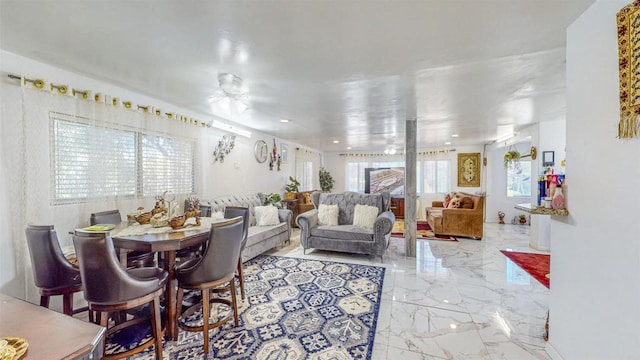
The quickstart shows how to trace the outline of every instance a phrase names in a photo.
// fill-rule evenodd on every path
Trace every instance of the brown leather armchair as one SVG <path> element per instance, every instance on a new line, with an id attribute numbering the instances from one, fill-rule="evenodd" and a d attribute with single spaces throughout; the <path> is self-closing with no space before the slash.
<path id="1" fill-rule="evenodd" d="M 470 198 L 473 202 L 473 208 L 443 208 L 443 201 L 436 201 L 432 203 L 432 207 L 427 207 L 427 220 L 429 225 L 436 235 L 448 235 L 453 236 L 468 237 L 480 240 L 483 236 L 484 208 L 484 196 L 464 193 L 458 193 L 458 196 Z"/>

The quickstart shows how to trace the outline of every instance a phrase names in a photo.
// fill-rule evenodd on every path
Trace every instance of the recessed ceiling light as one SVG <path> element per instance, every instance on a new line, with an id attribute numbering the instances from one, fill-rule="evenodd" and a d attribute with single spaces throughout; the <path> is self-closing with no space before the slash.
<path id="1" fill-rule="evenodd" d="M 353 148 L 350 146 L 349 146 L 345 149 L 350 150 Z"/>
<path id="2" fill-rule="evenodd" d="M 460 135 L 458 134 L 452 134 L 451 137 L 457 137 Z"/>
<path id="3" fill-rule="evenodd" d="M 335 144 L 338 144 L 339 142 L 339 140 L 333 140 L 334 145 Z"/>
<path id="4" fill-rule="evenodd" d="M 448 141 L 443 144 L 447 145 L 450 145 L 452 143 Z"/>
<path id="5" fill-rule="evenodd" d="M 285 119 L 280 119 L 280 122 L 285 123 L 287 123 L 291 120 Z"/>

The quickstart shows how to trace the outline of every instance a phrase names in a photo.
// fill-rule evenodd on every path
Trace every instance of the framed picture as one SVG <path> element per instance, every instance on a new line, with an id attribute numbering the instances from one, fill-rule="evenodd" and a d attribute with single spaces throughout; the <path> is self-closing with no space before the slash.
<path id="1" fill-rule="evenodd" d="M 288 145 L 284 143 L 281 143 L 281 162 L 283 163 L 287 163 L 288 161 Z"/>
<path id="2" fill-rule="evenodd" d="M 480 153 L 459 153 L 458 156 L 457 187 L 480 187 Z"/>
<path id="3" fill-rule="evenodd" d="M 543 151 L 543 166 L 547 167 L 548 166 L 553 166 L 555 165 L 554 156 L 554 151 Z"/>

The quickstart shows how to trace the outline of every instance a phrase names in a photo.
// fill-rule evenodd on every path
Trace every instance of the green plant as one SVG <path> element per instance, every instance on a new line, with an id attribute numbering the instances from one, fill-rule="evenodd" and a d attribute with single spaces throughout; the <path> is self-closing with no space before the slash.
<path id="1" fill-rule="evenodd" d="M 278 208 L 282 208 L 282 198 L 280 194 L 274 193 L 272 193 L 265 196 L 264 205 L 272 205 Z"/>
<path id="2" fill-rule="evenodd" d="M 329 171 L 328 171 L 322 167 L 319 170 L 319 178 L 321 190 L 324 192 L 329 192 L 331 191 L 333 187 L 335 182 Z"/>
<path id="3" fill-rule="evenodd" d="M 287 185 L 286 183 L 285 190 L 287 192 L 299 192 L 300 182 L 291 176 L 289 178 L 290 181 Z"/>
<path id="4" fill-rule="evenodd" d="M 516 150 L 510 150 L 505 153 L 504 158 L 504 167 L 507 168 L 510 166 L 520 162 L 521 154 Z"/>

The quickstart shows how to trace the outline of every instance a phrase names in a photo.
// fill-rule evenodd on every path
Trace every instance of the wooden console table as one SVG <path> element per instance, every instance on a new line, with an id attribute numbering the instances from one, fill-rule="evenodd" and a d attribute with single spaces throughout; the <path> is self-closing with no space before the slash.
<path id="1" fill-rule="evenodd" d="M 106 332 L 105 328 L 92 323 L 86 322 L 22 300 L 0 293 L 0 337 L 17 337 L 26 339 L 28 346 L 26 354 L 22 359 L 35 359 L 39 360 L 56 359 L 100 359 L 103 355 L 103 340 Z"/>
<path id="2" fill-rule="evenodd" d="M 404 217 L 405 206 L 404 205 L 404 198 L 402 197 L 391 197 L 390 202 L 390 209 L 397 219 L 403 219 Z"/>

